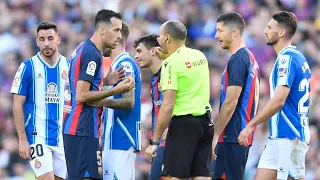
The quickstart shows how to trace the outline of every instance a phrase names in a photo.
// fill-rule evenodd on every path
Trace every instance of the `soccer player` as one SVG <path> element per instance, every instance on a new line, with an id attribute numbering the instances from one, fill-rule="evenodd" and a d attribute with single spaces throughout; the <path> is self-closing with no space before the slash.
<path id="1" fill-rule="evenodd" d="M 248 138 L 258 124 L 270 118 L 269 122 L 270 130 L 270 135 L 266 147 L 263 152 L 259 162 L 257 173 L 255 179 L 258 180 L 275 180 L 273 179 L 285 180 L 290 176 L 290 178 L 303 180 L 305 175 L 305 156 L 308 149 L 308 145 L 310 137 L 310 131 L 308 125 L 308 117 L 310 101 L 309 95 L 310 93 L 310 82 L 311 72 L 308 64 L 303 54 L 296 49 L 291 43 L 297 27 L 297 18 L 292 12 L 281 11 L 273 14 L 271 19 L 264 32 L 266 36 L 266 43 L 274 48 L 278 56 L 270 76 L 270 94 L 271 98 L 261 111 L 247 126 L 240 134 L 238 139 L 240 144 L 244 146 L 248 146 Z"/>
<path id="2" fill-rule="evenodd" d="M 95 18 L 95 31 L 91 39 L 84 41 L 77 46 L 70 58 L 70 71 L 69 75 L 71 95 L 71 112 L 67 114 L 63 124 L 64 144 L 69 180 L 90 179 L 101 179 L 101 176 L 98 172 L 98 168 L 101 164 L 101 155 L 99 149 L 99 135 L 100 117 L 103 109 L 90 106 L 86 103 L 94 102 L 115 94 L 127 92 L 134 87 L 134 83 L 132 79 L 128 78 L 120 82 L 114 88 L 102 91 L 100 89 L 103 80 L 102 75 L 102 58 L 101 51 L 106 48 L 115 48 L 121 37 L 122 22 L 121 15 L 110 10 L 100 10 Z M 120 80 L 120 75 L 116 78 L 110 79 L 109 77 L 117 77 L 108 73 L 106 82 L 110 85 L 116 83 Z"/>
<path id="3" fill-rule="evenodd" d="M 213 134 L 213 128 L 210 116 L 209 91 L 209 71 L 207 59 L 203 53 L 197 50 L 186 47 L 185 42 L 187 35 L 187 31 L 185 25 L 178 21 L 168 21 L 161 25 L 158 41 L 161 47 L 161 53 L 158 49 L 154 49 L 161 59 L 165 59 L 161 68 L 161 87 L 163 94 L 163 101 L 158 116 L 156 127 L 153 136 L 150 140 L 150 144 L 146 150 L 146 157 L 150 160 L 156 156 L 156 152 L 161 137 L 168 124 L 169 118 L 171 120 L 166 141 L 166 145 L 164 153 L 164 161 L 163 176 L 167 179 L 193 178 L 206 180 L 210 179 L 211 173 L 211 149 Z"/>
<path id="4" fill-rule="evenodd" d="M 123 22 L 121 33 L 122 37 L 115 49 L 111 49 L 110 56 L 113 61 L 111 65 L 113 69 L 117 69 L 122 66 L 126 77 L 124 78 L 132 77 L 135 82 L 135 88 L 128 92 L 115 95 L 113 97 L 104 99 L 92 104 L 97 107 L 106 107 L 104 117 L 104 127 L 103 164 L 103 180 L 124 179 L 132 180 L 135 179 L 135 166 L 136 152 L 141 150 L 141 134 L 140 130 L 141 104 L 141 77 L 139 68 L 135 62 L 125 50 L 127 39 L 129 35 L 129 27 Z"/>
<path id="5" fill-rule="evenodd" d="M 217 32 L 215 36 L 219 41 L 222 48 L 227 50 L 232 54 L 225 69 L 222 76 L 220 99 L 220 112 L 215 126 L 212 144 L 212 155 L 214 160 L 212 166 L 212 179 L 223 179 L 234 180 L 243 179 L 246 164 L 249 151 L 249 147 L 244 147 L 239 145 L 237 137 L 251 119 L 256 115 L 259 97 L 259 67 L 253 54 L 245 46 L 242 35 L 245 27 L 245 21 L 241 15 L 233 12 L 224 14 L 218 17 L 216 26 Z M 249 143 L 251 146 L 253 134 L 250 134 L 250 139 Z"/>
<path id="6" fill-rule="evenodd" d="M 148 35 L 137 39 L 134 43 L 134 48 L 136 49 L 135 58 L 140 64 L 140 68 L 149 68 L 153 75 L 152 75 L 150 80 L 151 88 L 151 94 L 153 106 L 152 111 L 152 132 L 154 132 L 160 108 L 162 103 L 163 96 L 160 86 L 159 88 L 161 77 L 161 72 L 162 60 L 157 56 L 155 52 L 155 48 L 159 46 L 157 41 L 158 35 Z M 164 154 L 165 140 L 166 133 L 164 133 L 160 142 L 160 144 L 156 152 L 157 155 L 153 158 L 151 168 L 148 179 L 153 180 L 159 180 L 162 176 L 163 158 Z"/>
<path id="7" fill-rule="evenodd" d="M 13 113 L 19 140 L 19 151 L 21 158 L 28 159 L 37 179 L 42 180 L 65 179 L 67 172 L 62 135 L 61 131 L 63 114 L 64 101 L 67 96 L 64 95 L 65 86 L 67 82 L 68 76 L 69 63 L 66 58 L 58 53 L 58 46 L 60 42 L 57 25 L 52 22 L 44 21 L 39 24 L 37 28 L 37 37 L 36 41 L 40 51 L 34 56 L 22 63 L 16 73 L 11 90 L 14 95 L 13 109 Z"/>

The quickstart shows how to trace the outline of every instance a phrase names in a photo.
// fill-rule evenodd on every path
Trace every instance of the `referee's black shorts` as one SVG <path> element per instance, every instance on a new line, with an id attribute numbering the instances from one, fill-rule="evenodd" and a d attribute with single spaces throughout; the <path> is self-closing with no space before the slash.
<path id="1" fill-rule="evenodd" d="M 164 164 L 163 175 L 168 176 L 180 178 L 186 178 L 199 176 L 210 177 L 211 175 L 211 158 L 212 150 L 213 126 L 208 127 L 208 123 L 204 116 L 199 116 L 186 115 L 182 116 L 173 116 L 170 124 L 169 129 L 166 140 L 166 144 L 164 154 Z"/>

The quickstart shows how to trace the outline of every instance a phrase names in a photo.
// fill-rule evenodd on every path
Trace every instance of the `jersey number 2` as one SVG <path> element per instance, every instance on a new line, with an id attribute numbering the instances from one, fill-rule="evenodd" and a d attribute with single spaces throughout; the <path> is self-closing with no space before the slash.
<path id="1" fill-rule="evenodd" d="M 309 89 L 310 79 L 307 79 L 305 78 L 300 82 L 299 87 L 299 91 L 301 92 L 305 92 L 305 93 L 301 98 L 298 103 L 298 113 L 302 115 L 308 113 L 309 106 L 305 106 L 304 104 L 309 100 Z"/>
<path id="2" fill-rule="evenodd" d="M 43 151 L 43 147 L 42 144 L 38 144 L 35 146 L 31 146 L 31 160 L 35 159 L 36 157 L 36 156 L 40 157 L 44 155 Z"/>

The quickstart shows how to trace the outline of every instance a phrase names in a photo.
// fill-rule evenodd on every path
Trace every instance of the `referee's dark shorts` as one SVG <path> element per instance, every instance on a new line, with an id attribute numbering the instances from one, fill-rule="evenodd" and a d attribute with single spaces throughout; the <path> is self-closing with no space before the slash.
<path id="1" fill-rule="evenodd" d="M 184 116 L 173 116 L 170 123 L 168 132 L 166 140 L 166 144 L 164 154 L 164 163 L 163 176 L 168 176 L 180 178 L 185 178 L 201 176 L 207 177 L 211 177 L 211 162 L 212 146 L 212 142 L 214 127 L 212 126 L 208 126 L 208 122 L 204 115 L 202 116 L 182 115 Z"/>

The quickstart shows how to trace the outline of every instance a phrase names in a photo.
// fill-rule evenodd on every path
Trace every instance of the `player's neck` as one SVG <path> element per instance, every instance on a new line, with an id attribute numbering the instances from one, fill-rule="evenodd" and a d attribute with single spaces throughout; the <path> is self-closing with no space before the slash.
<path id="1" fill-rule="evenodd" d="M 103 46 L 105 46 L 102 40 L 102 38 L 100 38 L 94 33 L 92 37 L 90 39 L 93 43 L 98 49 L 98 50 L 102 52 L 103 48 L 104 49 L 106 48 Z"/>
<path id="2" fill-rule="evenodd" d="M 168 54 L 171 54 L 178 50 L 180 47 L 184 47 L 185 45 L 185 41 L 181 42 L 175 42 L 171 44 L 171 47 L 169 44 L 168 49 Z"/>
<path id="3" fill-rule="evenodd" d="M 162 65 L 162 61 L 159 59 L 155 60 L 153 60 L 153 63 L 149 68 L 153 74 L 156 74 L 158 72 Z"/>
<path id="4" fill-rule="evenodd" d="M 58 53 L 53 54 L 51 57 L 46 57 L 41 53 L 40 52 L 41 57 L 46 63 L 52 67 L 55 65 L 58 59 Z"/>
<path id="5" fill-rule="evenodd" d="M 245 47 L 244 41 L 241 39 L 239 40 L 234 40 L 228 49 L 229 51 L 232 55 L 234 54 L 240 49 L 244 47 Z"/>
<path id="6" fill-rule="evenodd" d="M 278 55 L 280 51 L 287 46 L 291 46 L 291 40 L 285 40 L 287 41 L 284 40 L 282 41 L 278 41 L 275 45 L 274 43 L 273 47 L 275 50 Z"/>

